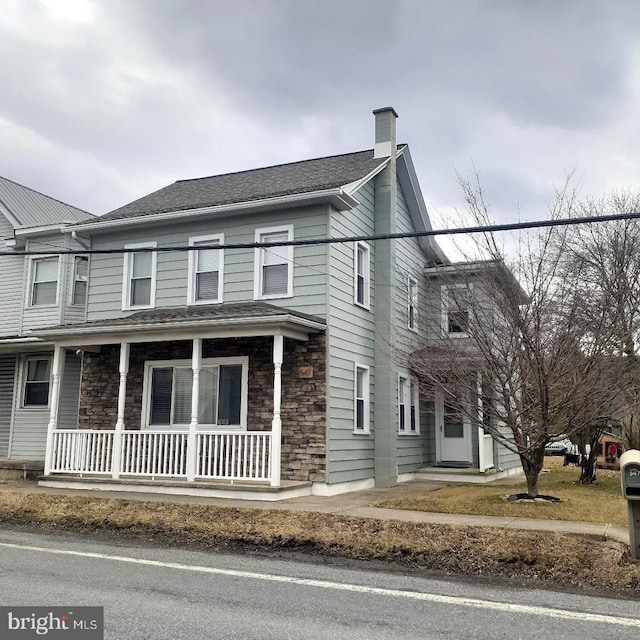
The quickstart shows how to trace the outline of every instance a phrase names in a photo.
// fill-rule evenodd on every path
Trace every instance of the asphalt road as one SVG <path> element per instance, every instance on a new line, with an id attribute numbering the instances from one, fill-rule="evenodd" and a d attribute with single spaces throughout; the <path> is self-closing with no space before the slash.
<path id="1" fill-rule="evenodd" d="M 474 582 L 439 580 L 284 559 L 108 544 L 88 539 L 36 535 L 0 530 L 0 606 L 104 606 L 106 638 L 123 640 L 232 639 L 385 639 L 484 639 L 551 638 L 555 640 L 608 638 L 637 640 L 640 635 L 640 606 L 637 602 L 509 587 L 488 587 Z"/>

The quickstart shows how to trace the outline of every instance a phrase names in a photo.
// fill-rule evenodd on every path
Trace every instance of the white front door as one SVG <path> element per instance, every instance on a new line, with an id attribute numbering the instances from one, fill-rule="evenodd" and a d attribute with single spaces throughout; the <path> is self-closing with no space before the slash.
<path id="1" fill-rule="evenodd" d="M 466 465 L 472 463 L 471 424 L 469 418 L 458 412 L 452 407 L 444 402 L 442 393 L 438 392 L 436 396 L 435 410 L 436 420 L 436 438 L 438 443 L 437 452 L 437 462 L 448 463 L 458 463 Z"/>

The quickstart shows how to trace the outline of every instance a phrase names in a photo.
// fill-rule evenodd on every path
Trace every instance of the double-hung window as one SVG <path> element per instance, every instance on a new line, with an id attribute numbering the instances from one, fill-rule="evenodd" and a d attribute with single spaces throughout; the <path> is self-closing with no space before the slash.
<path id="1" fill-rule="evenodd" d="M 408 328 L 416 332 L 418 328 L 417 322 L 418 318 L 418 283 L 414 278 L 408 277 L 407 298 Z"/>
<path id="2" fill-rule="evenodd" d="M 247 397 L 247 358 L 225 358 L 223 359 L 204 359 L 200 370 L 198 409 L 198 425 L 205 428 L 221 427 L 226 428 L 246 427 Z M 147 362 L 145 369 L 145 414 L 142 419 L 144 428 L 187 427 L 191 421 L 193 377 L 191 361 Z"/>
<path id="3" fill-rule="evenodd" d="M 369 376 L 369 367 L 356 364 L 354 371 L 354 433 L 363 433 L 368 434 L 370 431 L 370 399 Z"/>
<path id="4" fill-rule="evenodd" d="M 45 257 L 32 260 L 31 265 L 31 288 L 29 301 L 30 306 L 49 305 L 55 305 L 57 301 L 59 262 L 59 257 Z"/>
<path id="5" fill-rule="evenodd" d="M 354 254 L 354 303 L 369 309 L 370 303 L 370 250 L 368 245 L 363 242 L 356 242 Z"/>
<path id="6" fill-rule="evenodd" d="M 30 357 L 24 360 L 23 371 L 23 392 L 22 407 L 47 407 L 49 399 L 49 391 L 51 371 L 51 361 L 50 357 L 38 356 L 36 357 Z"/>
<path id="7" fill-rule="evenodd" d="M 223 270 L 224 262 L 223 249 L 207 248 L 202 248 L 189 251 L 189 267 L 188 304 L 195 304 L 215 303 L 222 302 L 223 296 Z M 201 246 L 206 247 L 212 247 L 224 244 L 224 237 L 221 233 L 215 235 L 194 237 L 190 239 L 190 246 L 195 247 Z"/>
<path id="8" fill-rule="evenodd" d="M 124 264 L 123 303 L 123 309 L 150 308 L 154 307 L 155 303 L 156 275 L 157 256 L 156 252 L 147 250 L 157 246 L 155 242 L 125 245 L 125 249 L 147 249 L 125 253 Z"/>
<path id="9" fill-rule="evenodd" d="M 71 305 L 85 306 L 87 295 L 88 273 L 88 267 L 89 259 L 85 256 L 74 256 L 73 269 L 73 279 L 71 295 Z"/>
<path id="10" fill-rule="evenodd" d="M 416 379 L 400 374 L 398 385 L 398 417 L 399 421 L 398 428 L 400 434 L 419 434 L 418 388 Z"/>
<path id="11" fill-rule="evenodd" d="M 288 297 L 292 296 L 293 288 L 293 246 L 289 245 L 280 246 L 255 248 L 255 277 L 254 298 L 261 299 Z M 289 242 L 293 240 L 293 224 L 280 227 L 257 229 L 255 237 L 256 242 L 261 244 L 270 243 Z"/>
<path id="12" fill-rule="evenodd" d="M 470 327 L 471 287 L 463 284 L 462 285 L 448 286 L 443 288 L 443 326 L 445 333 L 452 337 L 463 337 L 468 335 Z"/>

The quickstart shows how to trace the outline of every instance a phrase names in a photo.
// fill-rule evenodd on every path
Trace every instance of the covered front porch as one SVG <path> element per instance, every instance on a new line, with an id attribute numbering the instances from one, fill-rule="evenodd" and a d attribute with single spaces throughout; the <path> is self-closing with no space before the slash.
<path id="1" fill-rule="evenodd" d="M 206 327 L 200 322 L 204 310 L 198 309 L 196 323 L 187 309 L 177 318 L 172 314 L 173 331 L 161 317 L 136 331 L 134 322 L 157 316 L 158 312 L 139 313 L 130 318 L 125 332 L 120 321 L 61 328 L 55 341 L 49 421 L 43 483 L 53 486 L 123 490 L 158 490 L 168 493 L 194 493 L 217 495 L 222 489 L 245 490 L 256 499 L 274 499 L 274 495 L 307 488 L 325 472 L 305 475 L 299 462 L 302 442 L 296 436 L 301 424 L 298 406 L 301 393 L 313 399 L 324 398 L 324 372 L 321 321 L 269 305 L 230 305 L 220 323 L 221 308 L 216 307 Z M 60 382 L 65 351 L 71 348 L 84 352 L 78 429 L 59 428 Z M 313 432 L 310 448 L 324 464 L 324 438 Z M 77 332 L 84 326 L 86 333 L 81 338 Z M 316 403 L 314 411 L 325 409 Z"/>

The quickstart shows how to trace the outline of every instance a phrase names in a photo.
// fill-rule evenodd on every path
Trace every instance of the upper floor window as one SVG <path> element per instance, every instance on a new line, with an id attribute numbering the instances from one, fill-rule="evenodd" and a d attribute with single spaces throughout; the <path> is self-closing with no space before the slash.
<path id="1" fill-rule="evenodd" d="M 224 262 L 223 249 L 203 248 L 189 251 L 189 267 L 188 300 L 189 304 L 222 302 L 223 286 L 223 268 Z M 224 237 L 221 233 L 215 235 L 194 237 L 190 239 L 190 246 L 196 247 L 201 246 L 216 246 L 224 243 Z"/>
<path id="2" fill-rule="evenodd" d="M 370 303 L 370 250 L 368 245 L 362 242 L 357 242 L 355 246 L 354 265 L 354 302 L 359 305 L 369 309 Z"/>
<path id="3" fill-rule="evenodd" d="M 354 433 L 370 433 L 370 399 L 369 376 L 369 368 L 363 365 L 356 364 L 354 372 Z"/>
<path id="4" fill-rule="evenodd" d="M 467 336 L 470 328 L 471 298 L 471 287 L 463 284 L 443 288 L 443 328 L 449 336 Z"/>
<path id="5" fill-rule="evenodd" d="M 45 257 L 32 260 L 31 265 L 31 289 L 29 302 L 31 306 L 42 305 L 55 305 L 57 301 L 59 262 L 59 257 Z"/>
<path id="6" fill-rule="evenodd" d="M 124 266 L 123 299 L 123 309 L 148 308 L 155 306 L 156 271 L 157 259 L 156 252 L 148 251 L 136 251 L 125 253 Z M 147 249 L 157 247 L 156 242 L 144 243 L 125 245 L 125 249 Z"/>
<path id="7" fill-rule="evenodd" d="M 410 277 L 408 279 L 407 298 L 408 328 L 417 332 L 418 301 L 418 283 L 414 278 Z"/>
<path id="8" fill-rule="evenodd" d="M 39 356 L 37 357 L 31 357 L 24 360 L 23 377 L 23 407 L 44 407 L 48 405 L 51 368 L 51 359 L 48 357 Z"/>
<path id="9" fill-rule="evenodd" d="M 87 297 L 88 269 L 89 259 L 85 256 L 74 256 L 73 271 L 73 279 L 71 297 L 71 304 L 74 305 L 85 306 Z"/>
<path id="10" fill-rule="evenodd" d="M 290 297 L 293 291 L 293 245 L 272 247 L 256 248 L 255 253 L 255 278 L 254 295 L 255 299 Z M 257 243 L 267 243 L 288 242 L 293 240 L 293 224 L 280 227 L 257 229 L 255 238 Z"/>
<path id="11" fill-rule="evenodd" d="M 400 433 L 419 434 L 418 390 L 417 381 L 413 378 L 400 374 L 398 388 L 398 413 L 399 421 L 398 428 Z"/>

